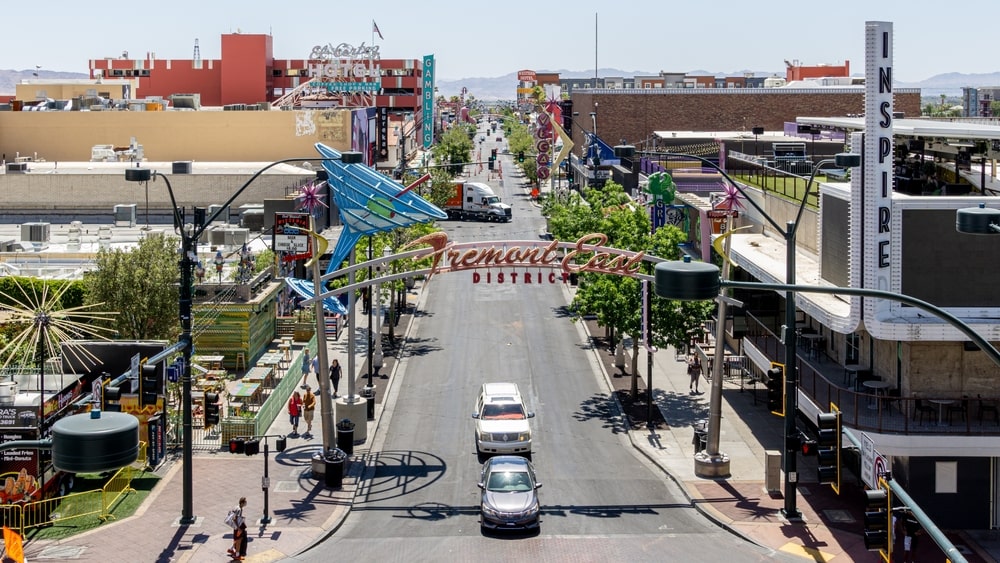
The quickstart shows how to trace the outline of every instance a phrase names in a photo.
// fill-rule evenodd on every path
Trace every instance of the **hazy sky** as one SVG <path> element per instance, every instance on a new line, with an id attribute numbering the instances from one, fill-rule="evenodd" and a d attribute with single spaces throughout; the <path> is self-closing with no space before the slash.
<path id="1" fill-rule="evenodd" d="M 893 21 L 896 80 L 913 83 L 945 72 L 986 73 L 1000 70 L 992 45 L 1000 5 L 984 2 L 965 6 L 926 0 L 842 0 L 822 4 L 797 0 L 703 0 L 684 2 L 673 0 L 584 0 L 545 4 L 516 0 L 498 2 L 370 0 L 366 2 L 252 2 L 171 0 L 167 2 L 91 4 L 65 0 L 46 0 L 6 14 L 0 35 L 0 69 L 86 72 L 90 58 L 118 57 L 126 50 L 132 59 L 153 52 L 158 59 L 191 59 L 196 39 L 203 59 L 219 59 L 222 33 L 272 34 L 275 58 L 304 59 L 314 45 L 372 43 L 373 19 L 385 39 L 374 38 L 383 58 L 418 58 L 433 53 L 439 79 L 503 76 L 524 68 L 540 71 L 593 71 L 595 66 L 640 72 L 686 72 L 700 69 L 711 73 L 784 72 L 784 59 L 807 65 L 851 63 L 852 74 L 864 73 L 864 22 Z"/>

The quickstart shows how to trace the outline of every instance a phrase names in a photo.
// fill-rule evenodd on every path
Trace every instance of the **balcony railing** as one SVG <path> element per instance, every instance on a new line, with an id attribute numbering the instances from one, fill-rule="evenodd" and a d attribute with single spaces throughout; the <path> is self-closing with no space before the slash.
<path id="1" fill-rule="evenodd" d="M 958 395 L 940 396 L 918 393 L 905 397 L 900 396 L 894 385 L 884 389 L 868 389 L 851 378 L 846 368 L 822 354 L 811 360 L 806 350 L 800 350 L 796 355 L 799 389 L 817 405 L 824 408 L 832 402 L 841 409 L 843 425 L 865 431 L 893 434 L 939 434 L 1000 435 L 1000 396 Z M 784 363 L 784 346 L 773 331 L 758 319 L 748 312 L 746 338 L 767 357 L 775 361 Z"/>

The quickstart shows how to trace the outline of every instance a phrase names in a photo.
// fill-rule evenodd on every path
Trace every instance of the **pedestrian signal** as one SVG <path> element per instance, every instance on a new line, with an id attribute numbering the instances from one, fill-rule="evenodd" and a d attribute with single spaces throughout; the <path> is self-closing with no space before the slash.
<path id="1" fill-rule="evenodd" d="M 766 385 L 767 393 L 767 408 L 774 414 L 781 416 L 785 416 L 784 393 L 784 367 L 780 364 L 772 364 L 771 369 L 767 370 L 767 381 Z"/>

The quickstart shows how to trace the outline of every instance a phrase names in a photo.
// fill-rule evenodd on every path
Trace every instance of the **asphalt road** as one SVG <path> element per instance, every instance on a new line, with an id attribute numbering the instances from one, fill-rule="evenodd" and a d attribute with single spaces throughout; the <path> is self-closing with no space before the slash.
<path id="1" fill-rule="evenodd" d="M 588 347 L 582 327 L 567 317 L 568 288 L 562 285 L 473 284 L 471 271 L 437 276 L 430 284 L 411 333 L 411 344 L 395 375 L 395 400 L 383 415 L 383 426 L 371 447 L 376 476 L 359 492 L 348 520 L 330 539 L 296 560 L 325 562 L 333 554 L 350 554 L 351 559 L 379 561 L 476 561 L 544 560 L 609 561 L 696 557 L 734 562 L 773 559 L 774 553 L 741 540 L 704 519 L 664 475 L 629 447 L 602 375 Z M 529 409 L 535 411 L 533 459 L 541 482 L 542 524 L 538 534 L 483 535 L 479 528 L 477 482 L 480 466 L 475 449 L 471 413 L 482 382 L 511 380 L 519 384 Z M 509 224 L 442 222 L 451 237 L 460 241 L 523 239 L 532 228 L 536 237 L 542 220 L 526 204 L 515 207 L 514 220 Z M 508 203 L 515 197 L 508 186 L 501 195 Z"/>

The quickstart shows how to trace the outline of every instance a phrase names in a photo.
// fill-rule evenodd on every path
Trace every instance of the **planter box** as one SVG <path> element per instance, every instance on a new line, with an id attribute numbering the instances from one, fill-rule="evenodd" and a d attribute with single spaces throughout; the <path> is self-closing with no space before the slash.
<path id="1" fill-rule="evenodd" d="M 311 323 L 296 323 L 294 327 L 293 339 L 298 342 L 307 342 L 311 340 L 315 332 L 315 326 Z"/>

